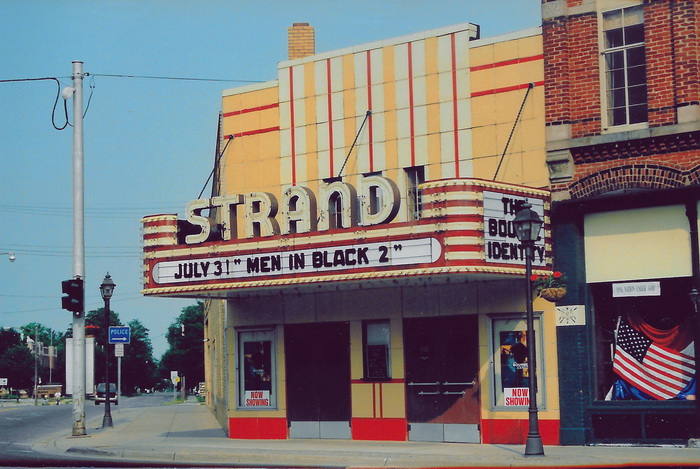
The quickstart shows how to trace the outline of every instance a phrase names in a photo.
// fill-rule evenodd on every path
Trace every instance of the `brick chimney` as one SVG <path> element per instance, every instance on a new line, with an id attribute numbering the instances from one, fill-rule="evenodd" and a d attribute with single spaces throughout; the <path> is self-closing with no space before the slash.
<path id="1" fill-rule="evenodd" d="M 288 28 L 288 55 L 289 60 L 298 59 L 315 54 L 315 36 L 313 27 L 306 23 L 293 23 L 292 27 Z"/>

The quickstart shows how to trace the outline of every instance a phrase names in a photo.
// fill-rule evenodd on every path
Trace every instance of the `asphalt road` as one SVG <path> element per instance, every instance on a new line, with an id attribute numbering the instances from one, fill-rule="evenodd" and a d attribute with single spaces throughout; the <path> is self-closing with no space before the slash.
<path id="1" fill-rule="evenodd" d="M 82 467 L 85 463 L 77 462 L 68 457 L 64 458 L 53 457 L 49 459 L 44 455 L 32 451 L 31 447 L 35 442 L 40 441 L 47 436 L 64 430 L 68 435 L 72 429 L 72 404 L 52 405 L 43 405 L 43 400 L 39 400 L 39 406 L 33 406 L 33 399 L 18 405 L 11 403 L 3 403 L 0 407 L 0 466 L 27 467 Z M 172 394 L 158 393 L 128 398 L 121 397 L 119 405 L 110 405 L 113 418 L 118 414 L 121 408 L 128 408 L 160 405 L 167 400 L 172 400 Z M 93 401 L 86 400 L 85 409 L 87 430 L 95 426 L 96 421 L 101 425 L 100 416 L 104 415 L 104 405 L 94 405 Z M 117 467 L 113 462 L 108 465 L 100 465 L 91 463 L 91 467 Z"/>

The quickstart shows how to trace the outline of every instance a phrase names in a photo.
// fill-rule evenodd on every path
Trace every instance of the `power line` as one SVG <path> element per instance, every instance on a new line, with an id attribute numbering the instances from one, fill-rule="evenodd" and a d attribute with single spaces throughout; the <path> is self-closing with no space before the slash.
<path id="1" fill-rule="evenodd" d="M 69 125 L 67 104 L 67 100 L 64 99 L 64 105 L 65 123 L 60 127 L 56 125 L 55 118 L 56 108 L 58 104 L 59 97 L 61 96 L 61 84 L 58 78 L 54 77 L 42 77 L 40 78 L 7 79 L 1 80 L 0 79 L 0 83 L 19 82 L 42 81 L 48 80 L 51 81 L 55 81 L 57 88 L 57 92 L 51 116 L 52 124 L 55 129 L 60 131 L 65 129 Z"/>
<path id="2" fill-rule="evenodd" d="M 248 83 L 261 83 L 264 81 L 254 80 L 226 79 L 205 78 L 187 77 L 157 76 L 138 75 L 116 74 L 100 74 L 94 73 L 92 74 L 85 74 L 87 75 L 103 77 L 124 78 L 147 79 L 164 80 L 187 81 L 216 82 L 225 82 Z"/>
<path id="3" fill-rule="evenodd" d="M 0 250 L 7 250 L 19 248 L 37 248 L 60 249 L 71 249 L 74 247 L 68 245 L 64 246 L 48 245 L 24 244 L 12 244 L 13 248 L 5 247 L 0 247 Z M 124 245 L 120 246 L 110 245 L 109 248 L 128 249 L 141 248 L 141 245 Z M 87 249 L 91 249 L 90 246 L 86 246 Z M 98 247 L 92 247 L 94 250 Z"/>
<path id="4" fill-rule="evenodd" d="M 20 314 L 50 311 L 56 311 L 62 309 L 58 306 L 54 307 L 33 309 L 29 310 L 7 311 L 0 311 L 0 315 Z M 136 296 L 117 298 L 119 299 L 112 299 L 111 302 L 116 303 L 124 301 L 130 301 L 143 298 L 143 295 L 134 295 Z M 98 302 L 86 305 L 86 311 L 88 308 L 92 308 L 96 309 L 102 306 L 102 304 Z M 55 297 L 58 298 L 58 296 Z"/>
<path id="5" fill-rule="evenodd" d="M 90 93 L 86 107 L 83 113 L 83 117 L 87 114 L 95 88 L 94 77 L 98 76 L 103 77 L 120 78 L 141 79 L 198 82 L 221 82 L 244 83 L 262 83 L 262 81 L 256 80 L 223 79 L 207 78 L 187 77 L 165 76 L 134 75 L 120 74 L 98 74 L 84 73 L 85 77 L 91 76 L 90 89 Z M 59 99 L 62 93 L 59 78 L 65 78 L 72 79 L 72 77 L 31 77 L 29 78 L 5 79 L 0 79 L 0 83 L 13 83 L 43 81 L 55 81 L 57 88 L 56 96 L 51 116 L 52 125 L 57 130 L 61 131 L 70 125 L 72 128 L 68 115 L 67 100 L 64 96 L 64 105 L 65 123 L 60 126 L 56 124 L 55 117 Z"/>
<path id="6" fill-rule="evenodd" d="M 16 253 L 25 256 L 58 257 L 68 257 L 71 255 L 73 248 L 68 246 L 28 245 L 22 245 L 12 244 L 11 247 L 0 246 L 0 250 L 11 250 Z M 90 257 L 121 257 L 119 258 L 127 257 L 138 258 L 142 257 L 142 245 L 130 245 L 128 246 L 98 246 L 86 247 L 87 252 Z"/>
<path id="7" fill-rule="evenodd" d="M 141 218 L 147 214 L 158 212 L 166 211 L 170 213 L 177 213 L 178 209 L 171 205 L 156 207 L 157 206 L 141 207 L 107 206 L 85 209 L 86 215 L 97 218 L 126 219 Z M 0 204 L 0 212 L 19 214 L 36 215 L 60 217 L 67 217 L 72 216 L 72 208 L 65 206 L 28 205 L 6 204 Z M 181 207 L 186 206 L 186 203 L 181 203 Z"/>

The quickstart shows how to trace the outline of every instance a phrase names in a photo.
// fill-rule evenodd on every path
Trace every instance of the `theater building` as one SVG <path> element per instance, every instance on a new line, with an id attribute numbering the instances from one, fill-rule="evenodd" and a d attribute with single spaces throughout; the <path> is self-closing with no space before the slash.
<path id="1" fill-rule="evenodd" d="M 181 221 L 175 214 L 144 217 L 144 294 L 149 296 L 206 298 L 205 331 L 207 403 L 231 438 L 256 439 L 321 438 L 371 440 L 524 443 L 527 431 L 528 365 L 521 355 L 525 325 L 525 259 L 511 223 L 516 212 L 526 200 L 546 223 L 531 259 L 537 274 L 552 271 L 549 176 L 546 162 L 543 45 L 540 27 L 482 39 L 477 25 L 468 23 L 324 53 L 315 53 L 312 27 L 300 23 L 290 27 L 290 59 L 278 64 L 276 80 L 223 91 L 218 151 L 212 196 L 190 202 Z M 544 444 L 558 444 L 560 430 L 557 325 L 562 323 L 554 304 L 539 298 L 534 301 L 540 426 Z"/>
<path id="2" fill-rule="evenodd" d="M 545 98 L 547 161 L 551 176 L 552 200 L 551 220 L 555 267 L 568 273 L 569 291 L 558 307 L 571 312 L 570 326 L 557 328 L 562 444 L 621 443 L 683 443 L 700 435 L 696 380 L 697 340 L 700 329 L 692 292 L 700 289 L 698 221 L 700 146 L 700 89 L 698 85 L 700 5 L 697 1 L 612 0 L 592 1 L 542 1 L 545 69 Z"/>

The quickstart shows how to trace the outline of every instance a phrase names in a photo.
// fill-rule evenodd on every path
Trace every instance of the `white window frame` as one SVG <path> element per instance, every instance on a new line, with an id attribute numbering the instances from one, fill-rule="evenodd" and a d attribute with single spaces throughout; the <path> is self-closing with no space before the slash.
<path id="1" fill-rule="evenodd" d="M 372 320 L 363 322 L 363 342 L 364 364 L 363 379 L 366 381 L 377 381 L 390 380 L 392 376 L 391 363 L 391 321 L 387 319 L 385 320 Z M 373 376 L 371 372 L 371 366 L 370 347 L 383 347 L 384 361 L 386 369 L 386 376 Z"/>
<path id="2" fill-rule="evenodd" d="M 420 219 L 421 217 L 422 206 L 424 202 L 419 186 L 426 181 L 426 166 L 414 166 L 412 167 L 404 168 L 405 181 L 406 185 L 406 199 L 407 221 L 415 221 Z"/>
<path id="3" fill-rule="evenodd" d="M 277 337 L 274 328 L 266 328 L 262 329 L 237 329 L 235 334 L 236 344 L 236 408 L 239 410 L 273 410 L 277 409 L 277 365 L 276 361 Z M 268 405 L 261 405 L 257 404 L 253 406 L 246 404 L 245 382 L 245 375 L 246 371 L 244 350 L 246 342 L 263 342 L 270 341 L 270 352 L 269 375 L 270 381 L 269 400 Z"/>
<path id="4" fill-rule="evenodd" d="M 501 371 L 501 332 L 505 333 L 519 331 L 526 332 L 526 314 L 494 314 L 489 316 L 489 338 L 491 387 L 490 398 L 490 406 L 492 411 L 519 411 L 526 410 L 528 406 L 506 406 L 504 402 L 504 391 L 500 388 L 504 383 Z M 537 395 L 537 406 L 540 411 L 547 410 L 547 391 L 546 366 L 543 331 L 543 313 L 539 311 L 534 311 L 534 325 L 536 348 Z"/>
<path id="5" fill-rule="evenodd" d="M 607 13 L 632 7 L 644 5 L 640 0 L 632 1 L 616 1 L 606 2 L 605 9 L 598 11 L 598 35 L 600 55 L 599 61 L 600 91 L 600 108 L 602 128 L 602 133 L 609 133 L 642 129 L 648 128 L 648 114 L 647 121 L 631 124 L 613 125 L 610 121 L 608 114 L 609 109 L 608 102 L 607 67 L 606 57 L 609 52 L 614 51 L 625 50 L 630 47 L 624 46 L 615 49 L 607 50 L 605 44 L 605 36 L 603 16 Z M 646 44 L 644 43 L 645 50 L 645 58 L 646 56 Z M 629 107 L 629 101 L 627 101 L 627 110 Z M 648 93 L 648 80 L 647 82 L 647 95 Z M 648 97 L 647 99 L 647 112 L 648 110 Z"/>

